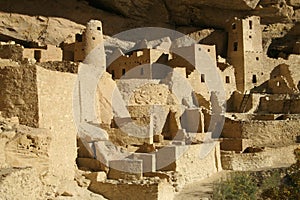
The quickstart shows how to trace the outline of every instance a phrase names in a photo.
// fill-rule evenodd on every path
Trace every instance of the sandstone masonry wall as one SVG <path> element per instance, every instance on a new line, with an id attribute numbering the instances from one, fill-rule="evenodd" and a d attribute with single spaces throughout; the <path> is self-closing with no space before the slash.
<path id="1" fill-rule="evenodd" d="M 7 65 L 7 66 L 0 67 L 0 84 L 2 89 L 0 91 L 0 108 L 4 117 L 10 117 L 15 116 L 19 117 L 20 123 L 26 125 L 33 127 L 38 127 L 38 122 L 39 118 L 38 113 L 38 98 L 36 80 L 36 67 L 31 65 L 23 66 L 25 67 L 17 66 L 11 66 Z"/>
<path id="2" fill-rule="evenodd" d="M 269 121 L 251 120 L 244 121 L 232 120 L 226 119 L 222 133 L 222 137 L 229 138 L 238 138 L 249 139 L 252 145 L 264 147 L 265 146 L 282 146 L 295 143 L 296 141 L 296 137 L 300 134 L 298 133 L 300 122 L 297 120 L 267 120 Z"/>
<path id="3" fill-rule="evenodd" d="M 22 54 L 24 49 L 21 45 L 11 44 L 7 44 L 9 43 L 1 44 L 0 42 L 0 58 L 4 59 L 21 60 L 22 58 Z"/>
<path id="4" fill-rule="evenodd" d="M 50 71 L 37 66 L 37 89 L 39 105 L 39 127 L 50 129 L 53 142 L 49 153 L 55 158 L 50 164 L 55 175 L 61 179 L 66 179 L 70 180 L 74 177 L 75 161 L 77 156 L 76 141 L 77 131 L 73 119 L 73 92 L 77 76 L 73 74 Z"/>

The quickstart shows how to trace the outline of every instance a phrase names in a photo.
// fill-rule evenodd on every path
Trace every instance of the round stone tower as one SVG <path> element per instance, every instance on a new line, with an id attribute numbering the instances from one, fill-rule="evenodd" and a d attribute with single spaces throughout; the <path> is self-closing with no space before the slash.
<path id="1" fill-rule="evenodd" d="M 93 64 L 104 66 L 105 66 L 106 62 L 105 63 L 106 56 L 105 58 L 104 43 L 103 38 L 102 25 L 101 21 L 95 20 L 91 20 L 87 23 L 83 38 L 83 45 L 84 51 L 85 63 Z"/>

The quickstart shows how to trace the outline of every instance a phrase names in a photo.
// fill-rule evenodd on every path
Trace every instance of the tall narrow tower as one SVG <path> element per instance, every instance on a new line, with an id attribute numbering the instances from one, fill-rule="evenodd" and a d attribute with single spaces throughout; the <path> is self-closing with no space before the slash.
<path id="1" fill-rule="evenodd" d="M 264 81 L 263 74 L 263 69 L 261 64 L 261 60 L 263 57 L 262 38 L 262 34 L 260 26 L 260 17 L 256 16 L 252 16 L 244 19 L 239 19 L 235 18 L 230 21 L 227 28 L 228 32 L 228 54 L 227 56 L 230 63 L 234 66 L 236 79 L 237 89 L 243 93 L 247 92 L 256 86 L 260 85 Z"/>
<path id="2" fill-rule="evenodd" d="M 87 23 L 83 38 L 83 45 L 85 61 L 86 63 L 93 64 L 97 66 L 106 67 L 106 58 L 104 48 L 104 42 L 103 38 L 102 25 L 101 21 L 95 20 L 91 20 Z"/>

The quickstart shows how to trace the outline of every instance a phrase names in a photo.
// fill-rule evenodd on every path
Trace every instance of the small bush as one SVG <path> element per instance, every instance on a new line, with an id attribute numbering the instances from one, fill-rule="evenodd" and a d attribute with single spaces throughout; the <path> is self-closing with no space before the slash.
<path id="1" fill-rule="evenodd" d="M 289 167 L 286 172 L 285 175 L 278 186 L 267 189 L 264 190 L 261 196 L 266 199 L 266 198 L 274 200 L 299 200 L 300 198 L 300 150 L 298 147 L 295 151 L 295 155 L 297 160 L 297 162 Z"/>
<path id="2" fill-rule="evenodd" d="M 232 173 L 227 179 L 222 181 L 215 184 L 213 191 L 213 199 L 218 200 L 250 200 L 254 199 L 283 200 L 300 200 L 300 148 L 295 150 L 297 162 L 289 167 L 283 171 L 277 170 L 272 170 L 271 173 L 261 173 L 263 174 L 254 173 L 250 174 L 245 172 Z"/>
<path id="3" fill-rule="evenodd" d="M 213 199 L 218 200 L 253 200 L 257 199 L 258 187 L 256 182 L 252 176 L 247 173 L 237 172 L 239 173 L 234 173 L 230 175 L 227 179 L 215 184 L 213 191 Z"/>

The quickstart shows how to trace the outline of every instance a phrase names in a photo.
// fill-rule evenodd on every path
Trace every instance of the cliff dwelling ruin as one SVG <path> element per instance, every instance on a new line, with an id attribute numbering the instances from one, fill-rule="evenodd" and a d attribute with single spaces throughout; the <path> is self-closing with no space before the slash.
<path id="1" fill-rule="evenodd" d="M 224 172 L 237 171 L 252 171 L 289 166 L 296 162 L 294 151 L 299 145 L 300 139 L 299 129 L 300 125 L 300 41 L 295 42 L 290 50 L 267 50 L 265 31 L 268 18 L 260 14 L 252 13 L 246 16 L 233 15 L 222 24 L 222 38 L 219 31 L 208 30 L 173 37 L 147 38 L 140 38 L 136 41 L 107 35 L 105 27 L 111 27 L 106 22 L 94 19 L 89 20 L 85 26 L 81 25 L 67 36 L 65 41 L 57 43 L 25 40 L 15 35 L 6 35 L 0 30 L 0 116 L 0 199 L 110 199 L 180 199 L 185 186 L 211 177 Z M 241 8 L 252 10 L 260 2 L 251 0 L 252 4 L 240 4 Z M 34 19 L 44 23 L 46 19 L 40 16 Z M 295 6 L 298 16 L 300 3 Z M 231 10 L 229 5 L 221 5 Z"/>

